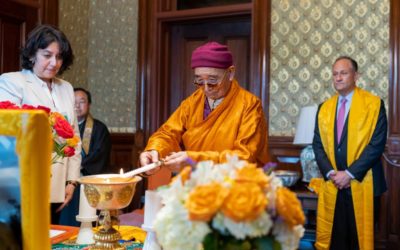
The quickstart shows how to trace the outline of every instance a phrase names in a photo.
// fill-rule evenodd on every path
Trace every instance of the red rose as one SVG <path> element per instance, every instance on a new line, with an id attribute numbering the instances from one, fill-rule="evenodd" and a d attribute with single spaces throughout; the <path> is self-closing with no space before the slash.
<path id="1" fill-rule="evenodd" d="M 28 104 L 23 104 L 21 107 L 21 109 L 30 110 L 36 110 L 36 107 L 33 106 Z"/>
<path id="2" fill-rule="evenodd" d="M 75 153 L 75 149 L 71 147 L 67 146 L 64 148 L 64 153 L 65 157 L 70 157 L 74 155 Z"/>
<path id="3" fill-rule="evenodd" d="M 51 109 L 45 106 L 43 106 L 39 105 L 38 107 L 37 105 L 37 109 L 38 109 L 45 111 L 48 115 L 50 113 Z"/>
<path id="4" fill-rule="evenodd" d="M 68 122 L 67 120 L 63 119 L 62 119 L 58 117 L 58 120 L 57 118 L 54 125 L 54 129 L 59 136 L 65 139 L 68 139 L 73 137 L 74 136 L 74 132 L 72 127 Z"/>
<path id="5" fill-rule="evenodd" d="M 0 104 L 0 109 L 18 109 L 20 108 L 13 103 L 9 101 L 1 101 Z"/>

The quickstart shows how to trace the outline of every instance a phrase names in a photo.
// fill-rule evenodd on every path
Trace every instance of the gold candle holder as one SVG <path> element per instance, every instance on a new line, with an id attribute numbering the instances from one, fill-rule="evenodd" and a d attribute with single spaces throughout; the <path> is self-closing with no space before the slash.
<path id="1" fill-rule="evenodd" d="M 89 205 L 99 210 L 101 210 L 99 218 L 100 229 L 94 234 L 94 238 L 95 244 L 89 248 L 93 250 L 114 249 L 126 249 L 122 246 L 117 242 L 121 239 L 121 235 L 114 227 L 114 225 L 119 225 L 119 222 L 117 210 L 125 207 L 129 205 L 135 192 L 136 185 L 142 178 L 138 176 L 127 178 L 117 174 L 101 174 L 99 175 L 94 175 L 82 177 L 78 180 L 83 186 L 85 195 L 87 198 Z"/>

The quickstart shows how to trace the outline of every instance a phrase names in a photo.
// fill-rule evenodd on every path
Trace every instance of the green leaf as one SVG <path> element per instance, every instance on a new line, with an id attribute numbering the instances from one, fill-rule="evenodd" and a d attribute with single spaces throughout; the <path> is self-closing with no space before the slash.
<path id="1" fill-rule="evenodd" d="M 237 241 L 239 240 L 233 241 L 234 240 L 227 242 L 224 247 L 223 250 L 251 250 L 252 248 L 250 242 L 245 240 L 246 241 Z"/>
<path id="2" fill-rule="evenodd" d="M 218 250 L 218 239 L 219 239 L 218 235 L 212 232 L 208 234 L 207 234 L 204 239 L 203 242 L 203 246 L 204 250 Z"/>
<path id="3" fill-rule="evenodd" d="M 255 248 L 253 249 L 262 250 L 281 250 L 281 248 L 280 243 L 276 241 L 273 237 L 261 237 L 253 240 L 254 246 Z"/>

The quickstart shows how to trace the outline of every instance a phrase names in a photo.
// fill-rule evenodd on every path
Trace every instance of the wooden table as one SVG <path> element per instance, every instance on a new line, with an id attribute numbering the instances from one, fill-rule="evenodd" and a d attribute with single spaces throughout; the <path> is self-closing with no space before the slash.
<path id="1" fill-rule="evenodd" d="M 316 230 L 316 218 L 318 198 L 316 194 L 310 191 L 306 188 L 307 183 L 301 182 L 297 183 L 292 189 L 297 195 L 302 205 L 302 206 L 306 219 L 305 226 L 304 224 L 305 229 L 305 233 L 303 239 L 313 242 L 315 242 Z"/>

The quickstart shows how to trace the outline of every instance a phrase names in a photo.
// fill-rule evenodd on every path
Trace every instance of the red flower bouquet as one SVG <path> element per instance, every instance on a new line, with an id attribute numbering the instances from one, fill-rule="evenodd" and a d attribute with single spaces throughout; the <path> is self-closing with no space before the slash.
<path id="1" fill-rule="evenodd" d="M 54 146 L 53 151 L 55 154 L 52 159 L 53 164 L 57 162 L 65 157 L 70 157 L 75 154 L 75 150 L 80 140 L 78 136 L 75 136 L 74 129 L 64 116 L 57 112 L 53 112 L 48 108 L 44 106 L 34 106 L 25 104 L 20 107 L 9 101 L 0 102 L 0 109 L 25 110 L 42 110 L 46 112 L 49 116 L 49 122 L 52 129 L 53 139 Z"/>
<path id="2" fill-rule="evenodd" d="M 78 144 L 80 140 L 79 137 L 75 136 L 74 131 L 72 127 L 68 122 L 64 116 L 56 112 L 51 112 L 50 115 L 50 124 L 53 131 L 54 151 L 56 154 L 51 161 L 55 164 L 59 158 L 70 157 L 75 154 L 75 149 Z"/>

